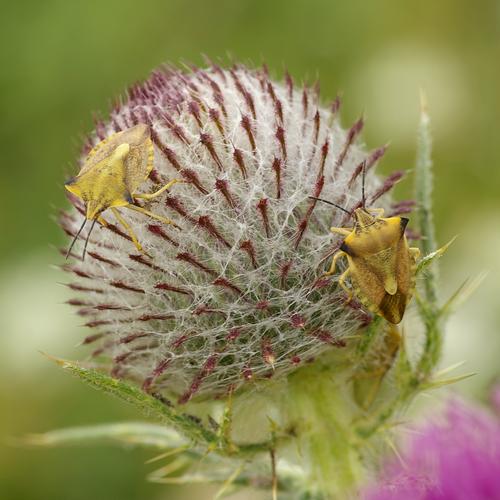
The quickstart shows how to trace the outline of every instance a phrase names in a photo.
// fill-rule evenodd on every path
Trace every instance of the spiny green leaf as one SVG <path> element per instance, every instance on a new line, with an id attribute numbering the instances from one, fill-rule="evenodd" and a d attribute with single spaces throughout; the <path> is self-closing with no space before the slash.
<path id="1" fill-rule="evenodd" d="M 181 454 L 190 450 L 190 447 L 186 445 L 175 448 L 172 448 L 168 450 L 168 451 L 154 457 L 146 461 L 147 464 L 153 463 L 175 455 Z"/>
<path id="2" fill-rule="evenodd" d="M 434 389 L 453 384 L 471 377 L 476 375 L 476 373 L 468 373 L 466 374 L 457 376 L 446 379 L 434 380 L 422 384 L 421 387 L 422 390 L 429 390 Z"/>
<path id="3" fill-rule="evenodd" d="M 458 236 L 454 236 L 449 242 L 437 250 L 430 253 L 422 258 L 418 263 L 416 273 L 418 274 L 424 269 L 430 265 L 435 260 L 443 256 L 450 246 L 455 240 Z"/>
<path id="4" fill-rule="evenodd" d="M 186 468 L 191 464 L 191 460 L 187 456 L 181 455 L 178 457 L 159 469 L 154 471 L 148 475 L 148 480 L 152 482 L 159 482 L 163 483 L 172 480 L 177 480 L 179 484 L 182 484 L 182 479 L 186 475 L 170 477 L 170 475 L 178 472 Z"/>
<path id="5" fill-rule="evenodd" d="M 444 368 L 434 373 L 434 378 L 440 378 L 447 374 L 464 365 L 466 361 L 460 361 L 456 363 L 455 363 Z"/>
<path id="6" fill-rule="evenodd" d="M 217 500 L 230 493 L 235 482 L 237 478 L 242 472 L 244 468 L 244 464 L 242 464 L 237 468 L 235 469 L 233 473 L 229 476 L 215 495 L 214 500 Z"/>
<path id="7" fill-rule="evenodd" d="M 478 274 L 475 278 L 465 280 L 462 284 L 452 295 L 441 308 L 441 315 L 448 315 L 471 296 L 487 276 L 487 272 L 483 272 Z"/>
<path id="8" fill-rule="evenodd" d="M 76 376 L 94 388 L 113 395 L 133 405 L 143 413 L 156 418 L 180 432 L 197 444 L 205 444 L 210 443 L 216 440 L 215 434 L 210 431 L 188 415 L 179 413 L 174 407 L 168 405 L 125 381 L 113 378 L 97 370 L 84 367 L 74 362 L 66 360 L 55 358 L 48 356 L 66 371 Z"/>
<path id="9" fill-rule="evenodd" d="M 81 444 L 86 444 L 95 441 L 112 441 L 127 445 L 131 445 L 151 447 L 162 449 L 178 447 L 187 442 L 180 434 L 169 428 L 153 424 L 141 422 L 120 422 L 116 423 L 98 425 L 74 427 L 55 430 L 40 434 L 35 434 L 27 436 L 24 440 L 24 443 L 41 446 L 51 446 Z"/>
<path id="10" fill-rule="evenodd" d="M 225 446 L 218 435 L 205 427 L 196 419 L 185 413 L 179 412 L 177 408 L 144 392 L 138 388 L 122 380 L 113 378 L 106 374 L 94 369 L 84 367 L 74 362 L 53 357 L 47 356 L 68 372 L 79 378 L 92 387 L 117 397 L 131 404 L 147 415 L 152 416 L 181 434 L 195 446 L 199 446 L 222 455 L 239 455 L 246 456 L 268 451 L 272 443 L 266 442 L 252 443 L 241 445 L 233 443 L 229 446 Z M 281 438 L 286 439 L 287 435 Z"/>

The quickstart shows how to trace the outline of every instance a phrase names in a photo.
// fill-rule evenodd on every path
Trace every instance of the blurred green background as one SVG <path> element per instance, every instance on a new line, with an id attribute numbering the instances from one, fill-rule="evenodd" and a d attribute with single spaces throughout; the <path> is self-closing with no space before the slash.
<path id="1" fill-rule="evenodd" d="M 38 349 L 69 358 L 81 357 L 76 345 L 84 336 L 77 317 L 63 303 L 67 298 L 63 275 L 50 265 L 62 261 L 53 247 L 65 242 L 53 219 L 56 208 L 66 204 L 61 183 L 73 171 L 82 135 L 92 129 L 92 112 L 106 110 L 111 99 L 165 61 L 202 63 L 202 52 L 213 58 L 230 56 L 239 61 L 259 64 L 264 60 L 277 77 L 285 66 L 298 81 L 320 78 L 323 98 L 332 99 L 339 90 L 343 95 L 342 121 L 347 125 L 364 112 L 367 122 L 363 138 L 370 148 L 391 141 L 391 147 L 382 164 L 382 172 L 414 166 L 419 87 L 426 89 L 433 121 L 436 219 L 441 243 L 460 235 L 442 265 L 443 295 L 451 293 L 464 279 L 489 269 L 487 280 L 449 324 L 444 365 L 466 360 L 464 371 L 478 371 L 478 375 L 457 388 L 481 398 L 498 369 L 500 348 L 500 264 L 500 165 L 498 151 L 500 124 L 500 2 L 492 0 L 421 0 L 415 3 L 398 0 L 274 0 L 106 1 L 30 0 L 1 3 L 0 34 L 0 97 L 2 162 L 0 172 L 0 499 L 179 499 L 184 491 L 145 483 L 144 477 L 149 468 L 143 463 L 152 454 L 106 447 L 29 449 L 12 445 L 13 437 L 63 426 L 139 418 L 134 411 L 64 375 L 38 353 Z M 398 187 L 402 196 L 411 193 L 411 177 Z M 190 490 L 190 498 L 206 498 L 209 490 Z"/>

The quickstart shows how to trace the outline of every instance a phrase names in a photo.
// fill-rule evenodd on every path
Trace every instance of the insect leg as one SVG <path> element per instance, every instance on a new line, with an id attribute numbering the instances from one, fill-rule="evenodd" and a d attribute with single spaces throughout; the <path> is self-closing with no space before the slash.
<path id="1" fill-rule="evenodd" d="M 330 276 L 334 274 L 335 273 L 336 263 L 339 258 L 346 255 L 343 251 L 338 251 L 333 257 L 330 267 L 330 269 L 323 275 L 326 276 Z"/>
<path id="2" fill-rule="evenodd" d="M 352 291 L 346 286 L 345 281 L 350 272 L 350 268 L 347 268 L 341 275 L 338 280 L 338 283 L 347 294 L 348 298 L 347 302 L 351 301 L 353 297 Z"/>
<path id="3" fill-rule="evenodd" d="M 420 256 L 420 249 L 416 247 L 410 247 L 409 250 L 411 256 L 416 262 Z"/>
<path id="4" fill-rule="evenodd" d="M 180 229 L 180 227 L 171 220 L 165 217 L 160 216 L 141 207 L 136 206 L 129 204 L 131 205 L 127 205 L 124 207 L 139 212 L 152 218 L 160 221 L 166 224 L 172 225 L 177 228 Z"/>
<path id="5" fill-rule="evenodd" d="M 112 207 L 110 208 L 118 221 L 126 230 L 129 234 L 133 242 L 137 249 L 141 252 L 143 252 L 143 249 L 134 233 L 132 229 L 121 216 L 116 208 Z"/>
<path id="6" fill-rule="evenodd" d="M 102 226 L 106 227 L 108 224 L 108 223 L 102 216 L 98 216 L 97 219 L 97 220 Z"/>
<path id="7" fill-rule="evenodd" d="M 343 228 L 331 227 L 330 230 L 333 233 L 342 234 L 340 235 L 346 236 L 350 234 L 353 230 L 352 228 Z"/>
<path id="8" fill-rule="evenodd" d="M 133 197 L 136 198 L 149 200 L 154 198 L 158 196 L 162 193 L 167 190 L 175 184 L 178 183 L 185 183 L 185 181 L 183 180 L 177 179 L 173 179 L 156 192 L 148 194 L 149 193 L 139 194 L 134 194 Z"/>

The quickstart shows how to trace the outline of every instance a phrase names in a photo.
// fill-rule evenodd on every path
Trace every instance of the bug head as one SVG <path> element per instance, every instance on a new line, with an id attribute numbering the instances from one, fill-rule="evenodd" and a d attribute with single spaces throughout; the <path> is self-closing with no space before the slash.
<path id="1" fill-rule="evenodd" d="M 78 183 L 74 184 L 65 184 L 66 189 L 82 199 L 85 204 L 85 217 L 82 224 L 73 239 L 66 255 L 67 259 L 80 234 L 89 220 L 92 221 L 91 227 L 87 235 L 82 256 L 82 260 L 84 260 L 89 239 L 92 231 L 96 222 L 99 218 L 102 212 L 111 207 L 124 206 L 134 202 L 127 190 L 123 199 L 118 199 L 115 197 L 103 196 L 95 198 L 86 196 L 84 191 L 81 191 Z"/>
<path id="2" fill-rule="evenodd" d="M 357 226 L 362 227 L 366 227 L 371 225 L 376 221 L 376 217 L 372 214 L 363 206 L 355 209 L 353 213 Z"/>

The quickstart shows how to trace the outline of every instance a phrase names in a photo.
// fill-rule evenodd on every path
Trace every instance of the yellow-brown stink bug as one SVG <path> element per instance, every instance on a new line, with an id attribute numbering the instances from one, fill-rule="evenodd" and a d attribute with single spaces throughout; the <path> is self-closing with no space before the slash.
<path id="1" fill-rule="evenodd" d="M 149 128 L 146 124 L 139 124 L 130 128 L 114 134 L 97 144 L 89 153 L 78 175 L 65 183 L 65 188 L 84 201 L 86 212 L 85 220 L 73 240 L 68 251 L 68 256 L 71 251 L 75 242 L 88 220 L 93 220 L 92 225 L 86 240 L 82 258 L 84 258 L 89 237 L 96 221 L 104 225 L 108 224 L 101 215 L 105 210 L 110 209 L 119 223 L 123 226 L 130 236 L 137 249 L 142 252 L 142 248 L 134 232 L 118 211 L 118 206 L 136 211 L 167 224 L 176 226 L 174 222 L 169 219 L 153 213 L 135 204 L 136 199 L 150 200 L 156 197 L 176 183 L 181 181 L 175 178 L 157 191 L 150 194 L 137 194 L 136 190 L 149 176 L 153 168 L 154 151 Z"/>
<path id="2" fill-rule="evenodd" d="M 329 271 L 324 275 L 329 276 L 334 274 L 338 259 L 345 257 L 348 263 L 346 270 L 339 276 L 338 283 L 347 293 L 350 299 L 355 295 L 365 307 L 394 324 L 400 323 L 415 288 L 416 262 L 420 253 L 419 248 L 409 248 L 405 234 L 408 218 L 399 217 L 383 218 L 384 209 L 367 209 L 365 205 L 364 185 L 365 181 L 365 169 L 363 165 L 362 200 L 362 207 L 354 210 L 355 223 L 353 228 L 343 228 L 331 227 L 331 232 L 345 236 L 338 252 L 334 254 Z M 311 197 L 332 205 L 352 215 L 349 211 L 327 200 Z M 352 289 L 347 287 L 345 281 L 349 276 Z"/>

